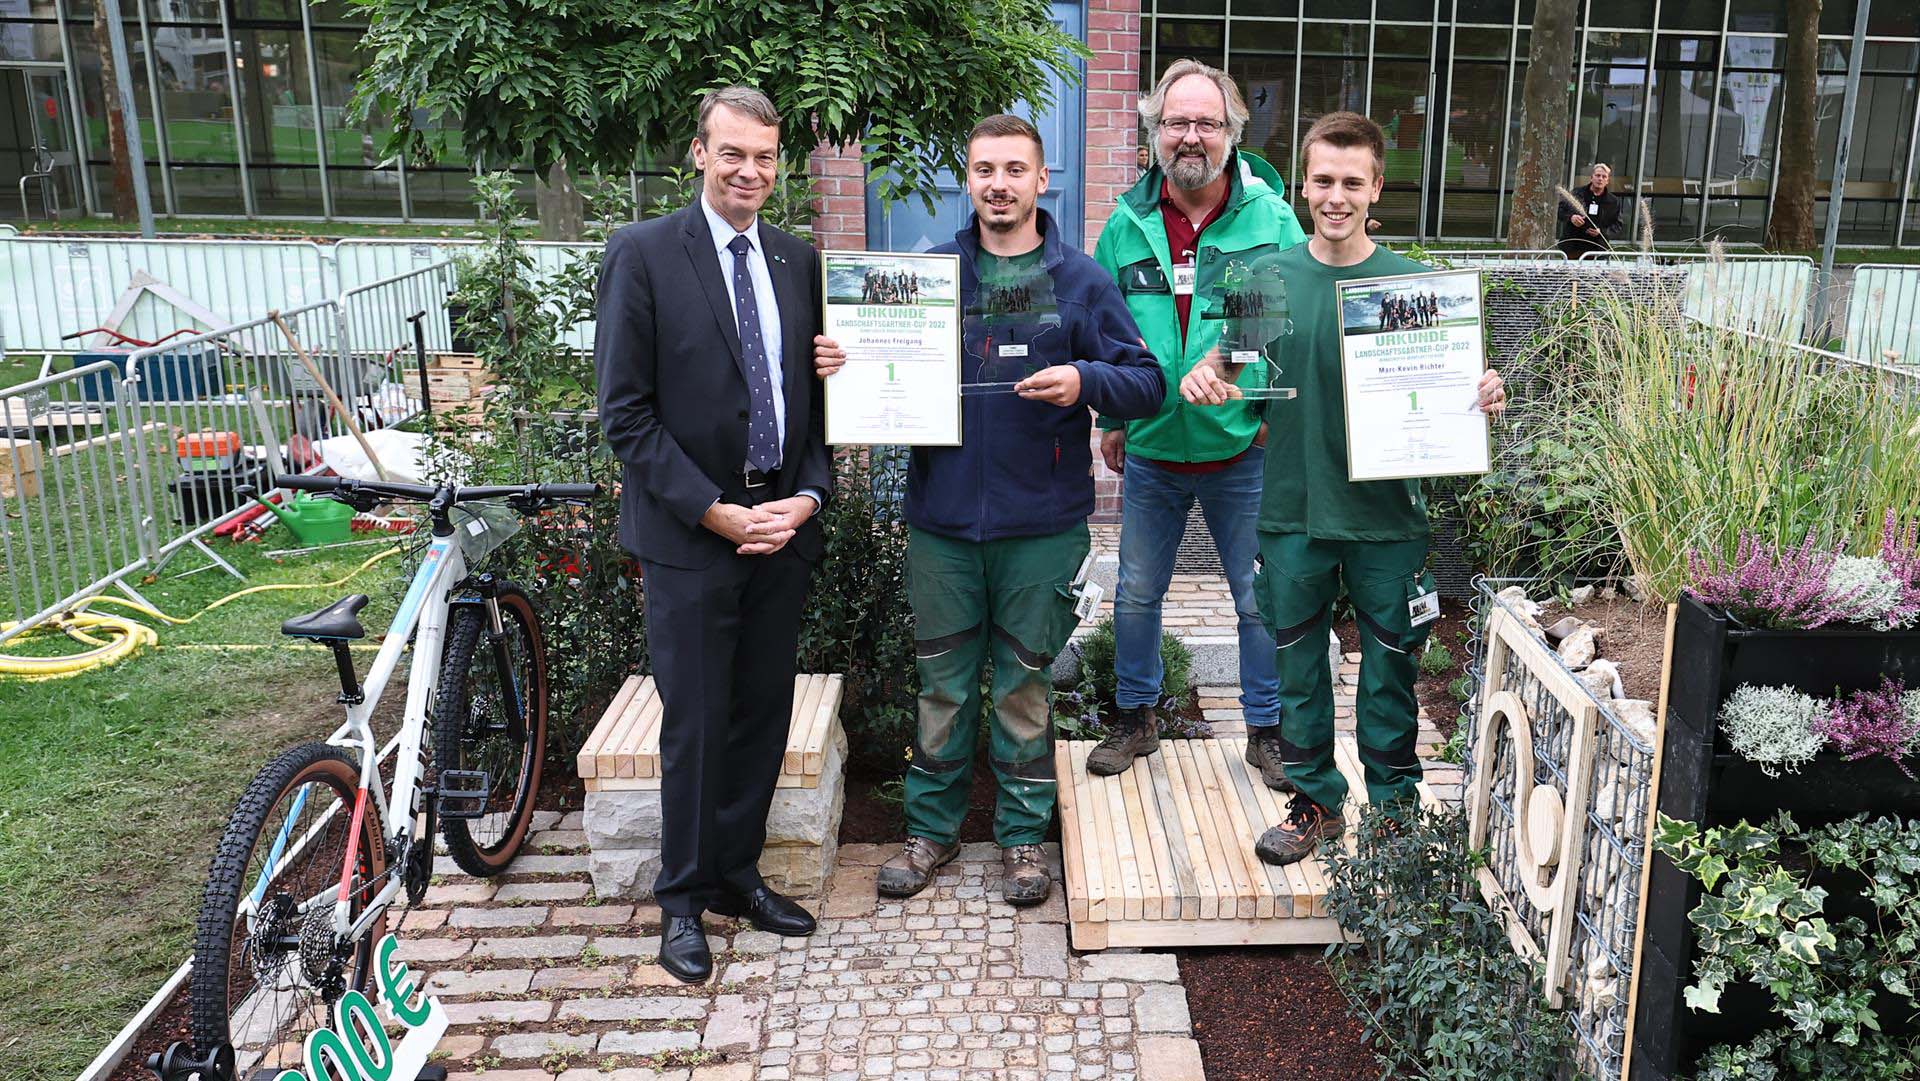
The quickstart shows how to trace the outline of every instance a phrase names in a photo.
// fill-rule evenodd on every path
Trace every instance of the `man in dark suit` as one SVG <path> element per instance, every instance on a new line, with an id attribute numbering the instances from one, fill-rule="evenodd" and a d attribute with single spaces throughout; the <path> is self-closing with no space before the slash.
<path id="1" fill-rule="evenodd" d="M 799 625 L 811 568 L 823 549 L 816 515 L 831 486 L 820 396 L 809 362 L 822 304 L 818 262 L 809 245 L 757 219 L 777 177 L 780 120 L 768 98 L 752 88 L 730 87 L 704 96 L 691 153 L 704 178 L 699 199 L 679 212 L 623 228 L 609 239 L 600 278 L 595 356 L 601 421 L 609 446 L 624 464 L 620 540 L 642 563 L 653 673 L 662 699 L 662 864 L 654 890 L 665 919 L 660 964 L 683 982 L 703 982 L 712 970 L 701 913 L 748 917 L 760 929 L 795 936 L 813 932 L 813 916 L 766 886 L 756 869 L 789 727 Z"/>

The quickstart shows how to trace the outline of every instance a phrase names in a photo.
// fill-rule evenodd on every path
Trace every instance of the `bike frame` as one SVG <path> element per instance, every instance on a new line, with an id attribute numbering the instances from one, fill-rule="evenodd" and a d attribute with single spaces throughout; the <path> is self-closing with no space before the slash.
<path id="1" fill-rule="evenodd" d="M 396 866 L 388 869 L 386 882 L 355 920 L 352 916 L 353 881 L 366 814 L 377 815 L 379 837 L 392 839 L 391 849 L 396 860 L 404 858 L 423 821 L 426 808 L 419 798 L 428 712 L 435 693 L 455 586 L 467 577 L 466 559 L 454 535 L 433 537 L 367 674 L 362 701 L 348 706 L 346 720 L 326 739 L 327 744 L 357 749 L 361 767 L 344 863 L 334 898 L 333 931 L 345 940 L 356 940 L 382 914 L 405 884 Z M 402 723 L 394 740 L 397 765 L 390 800 L 379 777 L 380 750 L 370 721 L 411 638 L 413 651 Z M 248 901 L 257 904 L 280 864 L 306 792 L 302 791 L 277 837 Z M 294 844 L 295 853 L 340 810 L 335 807 Z M 298 911 L 305 912 L 326 899 L 325 892 L 303 900 Z M 497 629 L 497 612 L 490 612 L 490 623 Z"/>

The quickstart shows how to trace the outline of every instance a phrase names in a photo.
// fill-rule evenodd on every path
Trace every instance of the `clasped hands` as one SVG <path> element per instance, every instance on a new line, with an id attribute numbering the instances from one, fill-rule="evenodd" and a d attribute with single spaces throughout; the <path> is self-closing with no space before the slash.
<path id="1" fill-rule="evenodd" d="M 717 502 L 710 506 L 701 519 L 702 526 L 736 544 L 736 553 L 740 555 L 767 555 L 779 551 L 817 510 L 816 502 L 807 495 L 796 495 L 750 507 Z"/>

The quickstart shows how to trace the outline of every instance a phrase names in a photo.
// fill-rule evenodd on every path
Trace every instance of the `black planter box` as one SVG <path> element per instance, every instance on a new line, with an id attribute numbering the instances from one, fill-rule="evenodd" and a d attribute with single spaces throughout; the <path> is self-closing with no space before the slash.
<path id="1" fill-rule="evenodd" d="M 1795 773 L 1771 777 L 1727 747 L 1717 722 L 1722 702 L 1741 684 L 1787 686 L 1820 698 L 1878 688 L 1884 674 L 1920 687 L 1920 630 L 1881 632 L 1854 626 L 1787 631 L 1754 629 L 1689 597 L 1682 598 L 1675 626 L 1662 767 L 1656 807 L 1665 816 L 1717 826 L 1744 819 L 1757 823 L 1785 809 L 1802 825 L 1816 825 L 1866 813 L 1920 818 L 1920 784 L 1883 757 L 1852 762 L 1826 751 Z M 1743 1041 L 1776 1022 L 1765 991 L 1745 985 L 1729 986 L 1718 1014 L 1690 1010 L 1681 995 L 1693 974 L 1693 933 L 1687 915 L 1701 900 L 1700 885 L 1656 852 L 1651 858 L 1634 1025 L 1631 1081 L 1661 1081 L 1690 1075 L 1697 1055 L 1716 1042 Z"/>

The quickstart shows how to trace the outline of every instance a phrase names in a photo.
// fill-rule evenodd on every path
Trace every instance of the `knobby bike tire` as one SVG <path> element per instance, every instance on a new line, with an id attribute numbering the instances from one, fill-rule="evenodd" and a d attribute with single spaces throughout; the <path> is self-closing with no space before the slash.
<path id="1" fill-rule="evenodd" d="M 488 769 L 493 792 L 488 805 L 499 807 L 480 820 L 441 818 L 441 830 L 449 854 L 466 873 L 481 877 L 500 874 L 513 861 L 528 834 L 541 781 L 546 742 L 548 698 L 544 641 L 537 615 L 525 593 L 511 584 L 502 584 L 497 595 L 510 665 L 519 680 L 524 709 L 524 738 L 517 746 L 503 734 L 490 734 L 483 726 L 503 709 L 484 605 L 458 605 L 452 611 L 436 699 L 434 737 L 435 776 L 447 770 Z"/>
<path id="2" fill-rule="evenodd" d="M 301 970 L 300 951 L 276 954 L 243 927 L 236 938 L 240 904 L 258 882 L 259 870 L 251 866 L 256 852 L 270 858 L 286 812 L 274 813 L 285 799 L 290 810 L 301 786 L 314 785 L 300 811 L 318 818 L 329 811 L 318 800 L 330 793 L 340 805 L 302 848 L 290 844 L 282 850 L 283 872 L 270 880 L 276 887 L 310 896 L 338 880 L 358 786 L 359 761 L 346 749 L 322 743 L 307 743 L 283 752 L 257 773 L 235 805 L 211 863 L 196 924 L 190 986 L 190 1018 L 193 1046 L 203 1054 L 219 1043 L 235 1043 L 245 1077 L 266 1066 L 297 1066 L 297 1062 L 258 1062 L 298 1043 L 325 1019 L 311 1007 L 316 1003 L 331 1006 L 309 986 L 304 1006 L 282 1026 L 274 1025 L 257 1053 L 240 1046 L 257 1025 L 230 1032 L 231 1018 L 257 977 L 286 978 Z M 379 819 L 370 805 L 362 824 L 358 861 L 362 884 L 378 882 L 385 866 Z M 383 919 L 373 922 L 352 950 L 342 989 L 368 990 L 373 947 L 385 929 Z M 262 909 L 281 891 L 269 887 Z M 306 836 L 307 825 L 288 834 Z M 365 893 L 353 906 L 357 917 Z"/>

